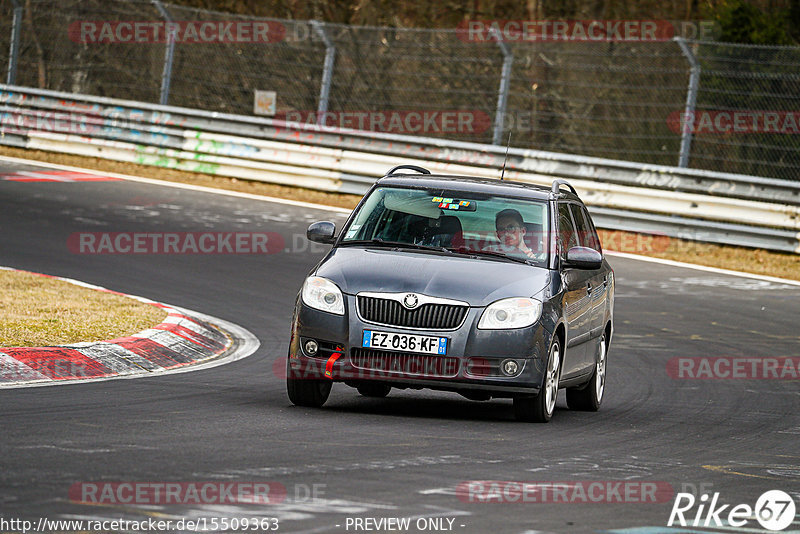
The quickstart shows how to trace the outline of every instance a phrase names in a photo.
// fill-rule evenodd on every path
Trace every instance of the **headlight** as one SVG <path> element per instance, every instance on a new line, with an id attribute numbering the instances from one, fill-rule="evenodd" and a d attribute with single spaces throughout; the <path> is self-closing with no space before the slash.
<path id="1" fill-rule="evenodd" d="M 313 276 L 306 279 L 302 289 L 302 301 L 309 307 L 328 312 L 340 315 L 344 315 L 344 305 L 343 296 L 339 288 L 332 282 L 325 278 Z"/>
<path id="2" fill-rule="evenodd" d="M 540 318 L 542 310 L 542 303 L 536 299 L 519 297 L 499 300 L 488 306 L 484 311 L 478 324 L 478 329 L 510 329 L 527 327 L 532 325 Z"/>

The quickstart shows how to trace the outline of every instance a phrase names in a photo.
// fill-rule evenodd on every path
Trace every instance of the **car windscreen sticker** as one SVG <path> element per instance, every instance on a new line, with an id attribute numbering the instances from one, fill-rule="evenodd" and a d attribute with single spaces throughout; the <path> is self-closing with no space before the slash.
<path id="1" fill-rule="evenodd" d="M 361 224 L 352 224 L 348 230 L 345 236 L 345 239 L 349 239 L 355 236 L 360 228 L 364 225 Z"/>
<path id="2" fill-rule="evenodd" d="M 437 203 L 438 207 L 442 209 L 466 211 L 476 211 L 476 204 L 474 201 L 462 200 L 450 198 L 436 197 L 432 197 L 432 202 Z"/>

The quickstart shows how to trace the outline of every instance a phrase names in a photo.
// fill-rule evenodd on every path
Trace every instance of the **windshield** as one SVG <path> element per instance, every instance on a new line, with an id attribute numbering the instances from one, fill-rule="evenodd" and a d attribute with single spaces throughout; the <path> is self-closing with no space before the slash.
<path id="1" fill-rule="evenodd" d="M 548 220 L 547 202 L 466 192 L 385 187 L 374 190 L 363 204 L 345 231 L 342 243 L 368 242 L 374 244 L 405 245 L 416 248 L 424 247 L 464 254 L 471 254 L 546 265 L 548 249 L 547 236 Z"/>

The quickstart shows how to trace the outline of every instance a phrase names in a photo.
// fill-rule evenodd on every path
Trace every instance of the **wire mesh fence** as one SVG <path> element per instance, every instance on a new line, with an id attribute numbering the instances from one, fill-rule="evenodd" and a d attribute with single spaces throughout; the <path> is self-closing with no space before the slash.
<path id="1" fill-rule="evenodd" d="M 256 90 L 276 92 L 276 117 L 353 128 L 504 144 L 511 133 L 511 146 L 677 166 L 683 149 L 689 167 L 797 180 L 800 176 L 800 48 L 744 46 L 713 42 L 688 41 L 684 50 L 676 40 L 621 42 L 471 40 L 459 31 L 346 26 L 293 20 L 262 19 L 141 0 L 0 0 L 0 58 L 19 85 L 239 114 L 253 115 Z M 22 9 L 19 46 L 15 48 L 12 38 L 15 8 Z M 687 116 L 687 95 L 697 103 Z M 693 72 L 697 91 L 689 90 Z"/>
<path id="2" fill-rule="evenodd" d="M 691 159 L 693 167 L 781 178 L 800 180 L 800 47 L 771 47 L 705 42 L 695 46 L 701 69 Z"/>

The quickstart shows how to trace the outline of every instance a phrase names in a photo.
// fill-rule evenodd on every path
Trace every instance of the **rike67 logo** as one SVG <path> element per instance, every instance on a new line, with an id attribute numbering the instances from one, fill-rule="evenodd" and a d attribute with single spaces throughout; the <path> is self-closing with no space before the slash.
<path id="1" fill-rule="evenodd" d="M 692 493 L 677 493 L 667 525 L 672 526 L 676 524 L 682 527 L 721 527 L 725 526 L 744 527 L 754 518 L 765 529 L 772 531 L 780 531 L 786 529 L 795 520 L 796 506 L 792 496 L 780 490 L 770 490 L 760 495 L 753 508 L 748 504 L 739 504 L 732 507 L 728 504 L 719 504 L 719 492 L 715 492 L 709 501 L 709 494 L 703 494 L 697 500 Z M 696 512 L 692 512 L 697 504 Z"/>

